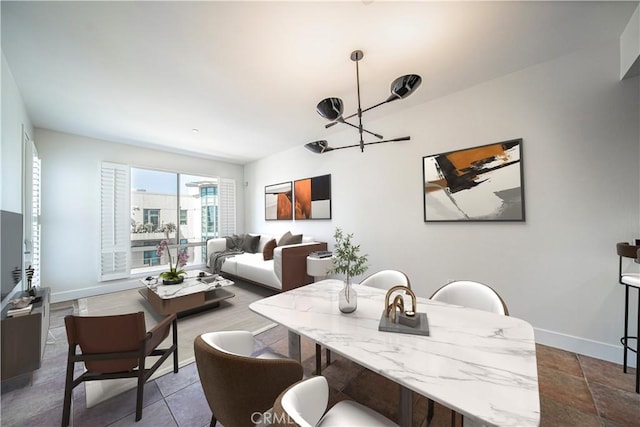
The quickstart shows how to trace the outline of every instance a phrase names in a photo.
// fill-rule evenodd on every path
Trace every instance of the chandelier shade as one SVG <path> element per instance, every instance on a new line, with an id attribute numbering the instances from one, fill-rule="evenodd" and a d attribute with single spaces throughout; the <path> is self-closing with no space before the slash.
<path id="1" fill-rule="evenodd" d="M 411 95 L 420 85 L 422 80 L 420 76 L 413 74 L 403 76 L 399 77 L 392 82 L 390 90 L 391 94 L 386 103 L 397 99 L 403 99 Z"/>
<path id="2" fill-rule="evenodd" d="M 320 115 L 326 119 L 331 121 L 335 121 L 341 118 L 343 113 L 343 101 L 339 98 L 327 98 L 320 101 L 317 105 L 316 110 Z"/>
<path id="3" fill-rule="evenodd" d="M 422 81 L 421 77 L 416 74 L 409 74 L 396 78 L 392 83 L 390 87 L 390 96 L 385 100 L 365 109 L 361 108 L 360 90 L 359 69 L 358 63 L 364 56 L 363 51 L 357 50 L 351 53 L 350 57 L 356 64 L 357 103 L 357 112 L 343 118 L 344 108 L 343 102 L 340 98 L 334 97 L 325 98 L 318 103 L 316 107 L 318 114 L 330 122 L 324 126 L 328 128 L 338 123 L 345 124 L 358 130 L 360 139 L 358 144 L 340 147 L 329 147 L 327 140 L 321 140 L 315 141 L 305 144 L 305 148 L 315 153 L 320 154 L 338 149 L 358 147 L 364 152 L 364 146 L 388 142 L 393 142 L 410 140 L 410 136 L 384 140 L 383 136 L 365 129 L 362 124 L 362 114 L 386 103 L 400 99 L 404 99 L 411 95 L 420 85 Z M 382 141 L 365 142 L 363 138 L 364 133 L 374 136 Z M 358 124 L 347 122 L 347 120 L 357 116 Z"/>

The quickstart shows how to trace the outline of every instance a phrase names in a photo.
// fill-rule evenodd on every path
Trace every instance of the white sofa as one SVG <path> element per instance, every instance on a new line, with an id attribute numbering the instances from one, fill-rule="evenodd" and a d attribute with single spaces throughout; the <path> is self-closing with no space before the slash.
<path id="1" fill-rule="evenodd" d="M 232 279 L 236 278 L 259 285 L 283 291 L 302 286 L 313 282 L 313 277 L 306 274 L 306 258 L 309 253 L 327 249 L 327 242 L 317 242 L 308 236 L 303 236 L 302 243 L 275 247 L 273 254 L 273 259 L 265 261 L 263 251 L 267 242 L 273 239 L 279 242 L 281 235 L 261 234 L 256 253 L 244 253 L 226 258 L 221 269 L 221 273 L 224 277 Z M 207 252 L 208 256 L 207 267 L 213 270 L 210 260 L 212 255 L 226 250 L 227 241 L 224 237 L 207 240 Z M 250 233 L 250 235 L 256 235 L 259 233 Z"/>

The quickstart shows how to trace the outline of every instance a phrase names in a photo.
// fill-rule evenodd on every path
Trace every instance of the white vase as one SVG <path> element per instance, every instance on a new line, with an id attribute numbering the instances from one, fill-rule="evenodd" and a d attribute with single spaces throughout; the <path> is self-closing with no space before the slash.
<path id="1" fill-rule="evenodd" d="M 339 308 L 341 312 L 346 313 L 350 313 L 356 310 L 357 306 L 357 293 L 351 284 L 348 278 L 343 287 L 339 292 L 338 298 L 339 302 Z"/>

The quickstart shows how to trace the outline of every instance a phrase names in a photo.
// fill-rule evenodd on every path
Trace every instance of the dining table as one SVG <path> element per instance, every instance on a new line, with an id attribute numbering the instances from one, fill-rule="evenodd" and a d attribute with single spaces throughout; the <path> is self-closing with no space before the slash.
<path id="1" fill-rule="evenodd" d="M 420 296 L 416 297 L 416 313 L 426 313 L 428 335 L 382 331 L 378 329 L 385 310 L 386 290 L 354 284 L 353 288 L 357 294 L 357 309 L 347 315 L 338 309 L 338 293 L 343 286 L 341 280 L 327 279 L 253 302 L 250 306 L 251 310 L 287 328 L 290 357 L 301 360 L 300 337 L 305 337 L 356 363 L 397 383 L 400 388 L 398 403 L 399 424 L 404 427 L 412 425 L 413 413 L 412 391 L 455 411 L 464 417 L 465 423 L 495 426 L 538 426 L 540 422 L 540 407 L 534 334 L 532 326 L 522 319 L 431 300 Z"/>

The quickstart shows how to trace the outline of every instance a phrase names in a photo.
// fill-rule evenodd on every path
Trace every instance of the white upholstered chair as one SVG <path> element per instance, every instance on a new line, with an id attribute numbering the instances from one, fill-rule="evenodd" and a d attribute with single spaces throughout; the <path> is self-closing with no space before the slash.
<path id="1" fill-rule="evenodd" d="M 399 285 L 403 285 L 409 287 L 411 287 L 409 278 L 403 272 L 396 270 L 381 270 L 367 277 L 359 283 L 364 286 L 369 286 L 385 290 L 388 290 L 394 286 Z"/>
<path id="2" fill-rule="evenodd" d="M 303 427 L 320 426 L 346 426 L 350 427 L 359 426 L 375 427 L 398 426 L 394 422 L 373 410 L 356 402 L 349 400 L 340 401 L 327 411 L 329 388 L 326 378 L 321 375 L 297 382 L 279 395 L 274 405 L 274 426 L 299 426 Z"/>
<path id="3" fill-rule="evenodd" d="M 397 285 L 403 285 L 411 288 L 410 280 L 406 274 L 397 270 L 381 270 L 367 277 L 360 282 L 360 285 L 373 287 L 385 290 L 388 290 Z M 321 346 L 316 343 L 316 374 L 321 375 Z M 326 361 L 327 367 L 331 362 L 331 355 L 330 350 L 326 349 Z"/>
<path id="4" fill-rule="evenodd" d="M 440 288 L 432 295 L 430 299 L 447 303 L 481 310 L 509 316 L 507 305 L 495 290 L 488 286 L 479 282 L 465 280 L 449 282 Z M 433 416 L 433 409 L 434 405 L 433 401 L 429 399 L 427 416 L 422 425 L 428 426 Z M 452 410 L 451 425 L 455 425 L 455 412 Z"/>

